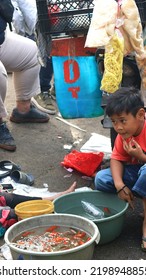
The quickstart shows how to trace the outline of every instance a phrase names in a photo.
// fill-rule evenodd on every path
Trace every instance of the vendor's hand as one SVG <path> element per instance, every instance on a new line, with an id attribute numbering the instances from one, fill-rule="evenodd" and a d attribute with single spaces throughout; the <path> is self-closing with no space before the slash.
<path id="1" fill-rule="evenodd" d="M 131 191 L 128 187 L 125 187 L 125 188 L 121 190 L 118 194 L 118 196 L 119 198 L 128 202 L 132 209 L 134 209 L 134 197 Z"/>
<path id="2" fill-rule="evenodd" d="M 133 139 L 128 143 L 124 140 L 123 141 L 123 147 L 124 149 L 129 155 L 138 159 L 141 159 L 143 155 L 143 152 L 139 144 Z"/>

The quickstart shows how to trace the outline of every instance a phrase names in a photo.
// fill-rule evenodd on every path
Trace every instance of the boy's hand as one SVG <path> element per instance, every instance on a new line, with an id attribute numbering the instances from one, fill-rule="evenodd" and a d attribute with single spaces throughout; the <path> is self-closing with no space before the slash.
<path id="1" fill-rule="evenodd" d="M 133 139 L 128 143 L 124 140 L 123 141 L 123 147 L 126 152 L 131 156 L 136 158 L 137 159 L 141 160 L 144 154 L 143 155 L 143 151 L 138 143 Z"/>
<path id="2" fill-rule="evenodd" d="M 134 197 L 131 191 L 128 187 L 126 187 L 118 193 L 118 196 L 119 198 L 128 202 L 132 209 L 134 209 L 134 202 L 133 204 L 134 200 Z"/>

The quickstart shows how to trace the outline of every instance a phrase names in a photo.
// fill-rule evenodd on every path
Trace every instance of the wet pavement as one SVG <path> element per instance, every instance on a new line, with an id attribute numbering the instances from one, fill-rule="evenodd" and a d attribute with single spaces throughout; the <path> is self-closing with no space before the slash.
<path id="1" fill-rule="evenodd" d="M 79 188 L 87 185 L 88 181 L 81 176 L 83 175 L 74 171 L 70 177 L 68 176 L 69 172 L 60 165 L 60 164 L 64 157 L 69 151 L 66 147 L 70 146 L 77 150 L 90 138 L 93 132 L 109 137 L 109 130 L 102 127 L 101 122 L 102 117 L 83 119 L 72 119 L 66 120 L 71 124 L 76 125 L 87 132 L 75 128 L 55 118 L 58 115 L 50 116 L 50 123 L 40 124 L 19 124 L 11 123 L 7 117 L 7 124 L 13 135 L 16 141 L 17 149 L 15 152 L 9 152 L 0 150 L 0 156 L 1 160 L 10 160 L 21 165 L 23 172 L 30 173 L 35 177 L 34 187 L 42 188 L 44 183 L 48 184 L 50 192 L 56 192 L 63 191 L 75 181 L 76 181 Z M 124 226 L 121 235 L 114 241 L 104 245 L 96 245 L 93 258 L 95 260 L 121 260 L 130 259 L 135 260 L 146 259 L 146 254 L 140 249 L 141 241 L 142 218 L 140 214 L 142 210 L 142 203 L 140 199 L 136 199 L 135 204 L 135 210 L 128 208 L 126 213 Z M 11 74 L 9 74 L 8 92 L 6 102 L 9 115 L 15 106 L 15 96 Z M 0 242 L 1 246 L 4 243 L 3 238 L 1 238 Z"/>

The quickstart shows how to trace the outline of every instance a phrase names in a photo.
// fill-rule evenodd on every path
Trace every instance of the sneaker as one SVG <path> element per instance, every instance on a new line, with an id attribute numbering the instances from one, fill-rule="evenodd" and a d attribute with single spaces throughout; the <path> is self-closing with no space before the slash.
<path id="1" fill-rule="evenodd" d="M 56 100 L 55 86 L 53 84 L 53 86 L 50 90 L 50 94 L 52 99 L 55 100 Z"/>
<path id="2" fill-rule="evenodd" d="M 13 111 L 10 118 L 11 121 L 17 123 L 42 123 L 50 121 L 48 120 L 50 119 L 48 114 L 42 112 L 36 108 L 32 105 L 31 106 L 29 112 L 25 113 L 20 113 L 17 108 L 13 109 Z"/>
<path id="3" fill-rule="evenodd" d="M 52 100 L 51 96 L 49 92 L 43 92 L 39 94 L 31 99 L 32 104 L 40 110 L 44 112 L 49 114 L 53 114 L 53 116 L 56 112 L 56 110 L 52 102 Z"/>
<path id="4" fill-rule="evenodd" d="M 16 149 L 16 145 L 13 137 L 12 136 L 5 123 L 1 123 L 3 124 L 0 124 L 0 148 L 8 151 L 15 151 Z"/>

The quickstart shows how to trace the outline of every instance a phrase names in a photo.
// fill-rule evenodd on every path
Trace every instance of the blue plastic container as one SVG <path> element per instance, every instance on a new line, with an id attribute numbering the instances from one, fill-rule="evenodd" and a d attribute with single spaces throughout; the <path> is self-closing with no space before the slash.
<path id="1" fill-rule="evenodd" d="M 57 105 L 62 117 L 67 119 L 72 118 L 90 118 L 99 116 L 103 115 L 103 110 L 101 107 L 101 100 L 102 94 L 100 90 L 101 78 L 100 74 L 99 74 L 97 65 L 94 57 L 90 56 L 75 57 L 61 56 L 63 57 L 57 56 L 53 56 L 53 62 L 54 76 L 56 96 Z"/>

